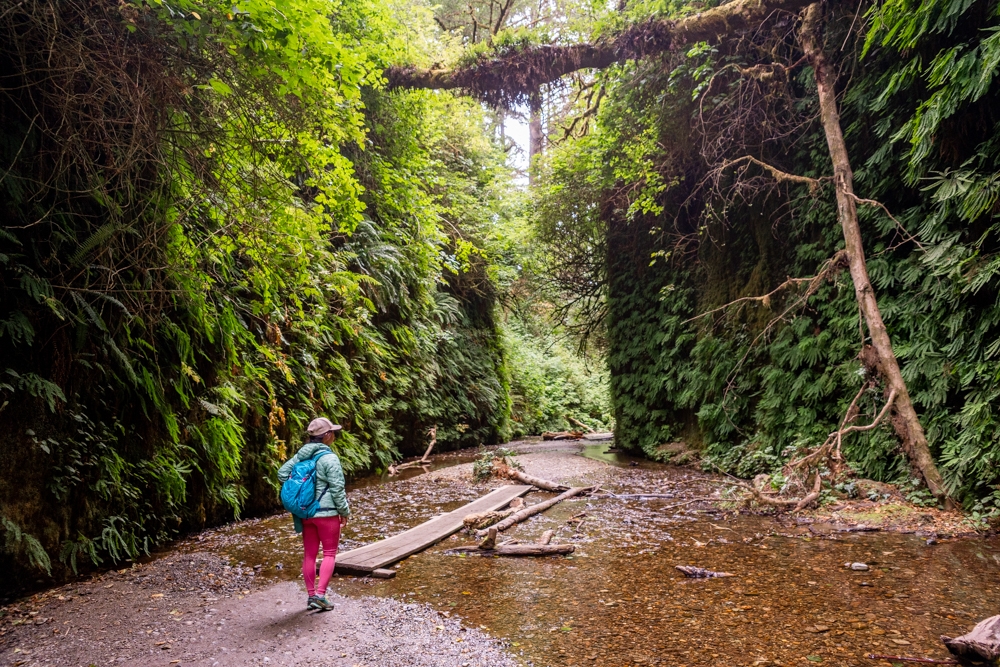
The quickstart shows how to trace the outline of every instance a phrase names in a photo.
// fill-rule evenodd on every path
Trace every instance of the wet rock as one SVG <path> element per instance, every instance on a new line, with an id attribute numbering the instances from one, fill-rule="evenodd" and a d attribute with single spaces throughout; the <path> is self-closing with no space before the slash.
<path id="1" fill-rule="evenodd" d="M 851 563 L 845 563 L 844 565 L 845 567 L 854 571 L 867 571 L 870 569 L 868 565 L 864 563 L 860 562 L 855 562 Z"/>

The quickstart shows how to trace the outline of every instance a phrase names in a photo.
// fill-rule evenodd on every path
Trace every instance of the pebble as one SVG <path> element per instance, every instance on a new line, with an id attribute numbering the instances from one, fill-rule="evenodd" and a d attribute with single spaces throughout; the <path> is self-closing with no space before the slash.
<path id="1" fill-rule="evenodd" d="M 866 564 L 861 562 L 856 562 L 852 563 L 845 563 L 845 567 L 855 571 L 868 571 L 870 567 Z"/>

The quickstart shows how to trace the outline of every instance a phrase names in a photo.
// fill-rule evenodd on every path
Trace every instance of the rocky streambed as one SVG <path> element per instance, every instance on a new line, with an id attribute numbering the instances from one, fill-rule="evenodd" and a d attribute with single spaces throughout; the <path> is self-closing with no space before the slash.
<path id="1" fill-rule="evenodd" d="M 393 580 L 334 578 L 337 610 L 326 614 L 307 613 L 298 574 L 301 548 L 287 518 L 281 516 L 237 523 L 181 541 L 147 563 L 34 596 L 6 609 L 0 623 L 0 665 L 194 664 L 420 665 L 611 665 L 871 665 L 867 653 L 947 657 L 938 635 L 960 635 L 981 618 L 997 613 L 1000 597 L 1000 542 L 995 538 L 951 537 L 962 529 L 961 519 L 913 509 L 900 523 L 898 505 L 874 505 L 852 515 L 873 528 L 884 506 L 906 532 L 858 531 L 846 506 L 796 519 L 745 515 L 705 498 L 717 497 L 719 486 L 698 470 L 654 465 L 604 453 L 608 445 L 591 446 L 582 457 L 580 445 L 520 444 L 526 472 L 575 485 L 602 484 L 602 497 L 571 499 L 515 528 L 513 536 L 526 542 L 552 529 L 555 542 L 576 545 L 572 556 L 532 559 L 492 558 L 447 554 L 448 549 L 474 541 L 460 535 L 401 563 Z M 471 485 L 471 462 L 452 457 L 453 465 L 401 480 L 362 480 L 349 492 L 355 516 L 346 533 L 343 549 L 381 539 L 477 498 L 501 482 Z M 733 573 L 731 578 L 690 580 L 674 569 L 685 564 Z"/>

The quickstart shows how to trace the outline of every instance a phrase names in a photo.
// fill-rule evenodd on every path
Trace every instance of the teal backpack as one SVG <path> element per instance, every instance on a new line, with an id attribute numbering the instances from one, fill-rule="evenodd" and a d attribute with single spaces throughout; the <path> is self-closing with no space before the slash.
<path id="1" fill-rule="evenodd" d="M 288 479 L 283 483 L 280 494 L 281 501 L 284 508 L 295 516 L 301 519 L 313 518 L 320 507 L 320 502 L 328 490 L 329 486 L 317 497 L 316 492 L 316 463 L 323 455 L 332 454 L 331 450 L 327 448 L 322 450 L 309 459 L 295 463 Z"/>

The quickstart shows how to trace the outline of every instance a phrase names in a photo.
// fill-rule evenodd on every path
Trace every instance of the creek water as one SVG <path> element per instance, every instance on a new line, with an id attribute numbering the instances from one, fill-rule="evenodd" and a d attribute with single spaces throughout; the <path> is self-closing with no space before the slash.
<path id="1" fill-rule="evenodd" d="M 598 481 L 618 494 L 674 490 L 674 499 L 585 498 L 565 502 L 517 527 L 514 536 L 528 542 L 549 528 L 556 531 L 555 541 L 578 545 L 573 556 L 523 559 L 448 555 L 448 547 L 473 543 L 471 536 L 456 536 L 401 563 L 394 580 L 336 578 L 331 588 L 341 594 L 386 596 L 429 604 L 506 640 L 525 664 L 543 666 L 593 665 L 619 667 L 634 665 L 875 665 L 868 653 L 946 658 L 939 636 L 963 634 L 982 618 L 1000 613 L 1000 540 L 977 538 L 942 540 L 932 545 L 916 534 L 834 532 L 831 527 L 797 525 L 793 520 L 722 512 L 696 499 L 706 491 L 698 471 L 637 462 L 607 451 L 606 443 L 553 455 L 579 460 L 581 454 L 611 465 L 569 472 L 584 481 Z M 355 518 L 345 533 L 342 551 L 394 534 L 482 495 L 487 490 L 436 470 L 401 481 L 370 478 L 352 484 L 349 494 Z M 235 524 L 178 548 L 212 549 L 248 566 L 259 565 L 263 577 L 298 578 L 301 554 L 299 542 L 286 515 Z M 692 565 L 735 574 L 728 578 L 687 580 L 674 567 Z M 468 457 L 442 457 L 447 466 L 466 462 Z M 868 571 L 854 571 L 844 564 L 866 563 Z"/>

